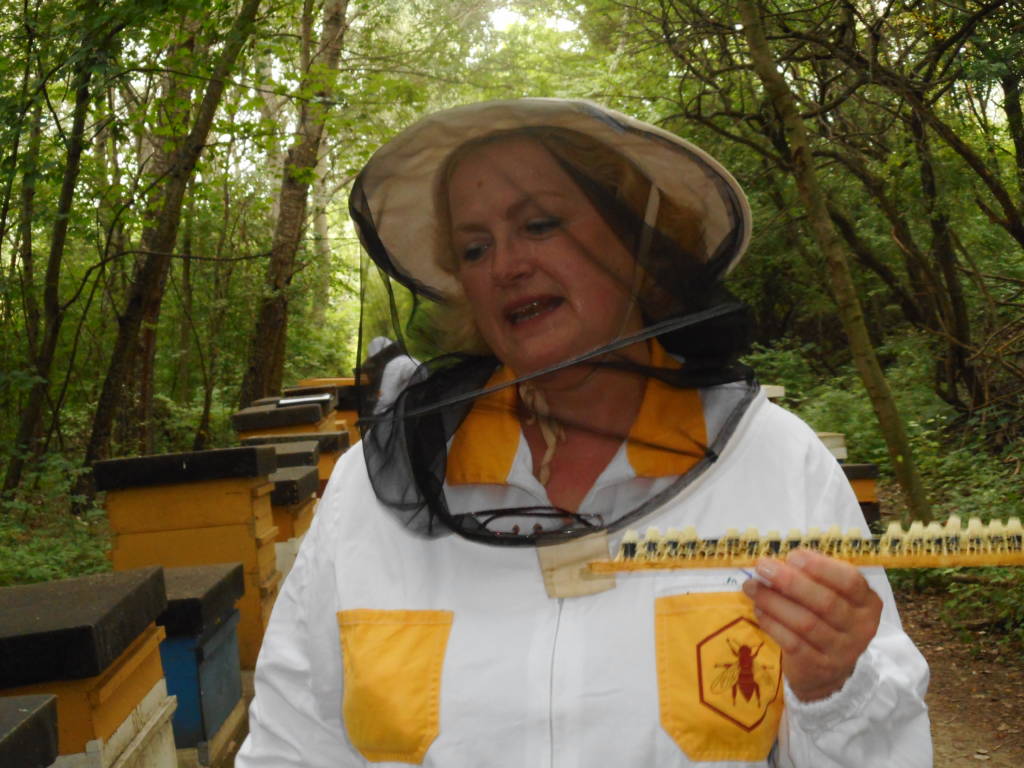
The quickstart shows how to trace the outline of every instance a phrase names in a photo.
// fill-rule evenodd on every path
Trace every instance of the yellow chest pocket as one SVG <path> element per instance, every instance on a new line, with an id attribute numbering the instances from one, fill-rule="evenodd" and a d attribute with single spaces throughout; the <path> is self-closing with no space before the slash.
<path id="1" fill-rule="evenodd" d="M 757 625 L 749 599 L 740 592 L 672 595 L 655 599 L 656 658 L 661 725 L 684 753 L 693 761 L 757 761 L 766 759 L 775 741 L 783 708 L 781 648 Z"/>
<path id="2" fill-rule="evenodd" d="M 343 657 L 344 685 L 342 716 L 350 742 L 370 762 L 394 762 L 420 764 L 439 732 L 441 672 L 453 618 L 451 611 L 358 609 L 339 612 L 337 616 Z"/>

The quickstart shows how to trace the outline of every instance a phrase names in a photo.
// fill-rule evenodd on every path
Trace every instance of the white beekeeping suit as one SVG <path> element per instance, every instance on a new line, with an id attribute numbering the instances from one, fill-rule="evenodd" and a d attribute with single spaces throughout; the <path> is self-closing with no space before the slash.
<path id="1" fill-rule="evenodd" d="M 383 336 L 373 338 L 368 346 L 368 360 L 380 356 L 386 358 L 389 354 L 393 354 L 379 373 L 374 412 L 380 412 L 389 407 L 412 380 L 419 366 L 419 362 L 414 358 L 402 352 L 398 344 Z"/>

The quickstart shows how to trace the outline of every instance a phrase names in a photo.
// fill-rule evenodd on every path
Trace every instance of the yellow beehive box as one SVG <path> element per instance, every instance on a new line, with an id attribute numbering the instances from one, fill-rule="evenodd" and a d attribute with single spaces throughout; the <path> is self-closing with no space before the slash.
<path id="1" fill-rule="evenodd" d="M 862 503 L 869 502 L 878 502 L 877 482 L 873 479 L 867 478 L 850 480 L 851 488 L 852 486 L 858 501 Z"/>
<path id="2" fill-rule="evenodd" d="M 269 621 L 271 613 L 282 579 L 281 574 L 275 571 L 269 578 L 257 584 L 253 576 L 247 573 L 245 592 L 237 604 L 239 613 L 238 635 L 240 664 L 243 669 L 251 669 L 255 667 L 264 632 Z"/>
<path id="3" fill-rule="evenodd" d="M 347 432 L 350 440 L 350 445 L 355 444 L 361 438 L 361 434 L 358 424 L 358 413 L 355 411 L 335 411 L 335 429 L 338 431 Z"/>
<path id="4" fill-rule="evenodd" d="M 274 524 L 278 531 L 276 541 L 281 542 L 302 536 L 310 527 L 316 508 L 316 498 L 311 498 L 294 505 L 273 507 L 273 514 Z"/>
<path id="5" fill-rule="evenodd" d="M 342 455 L 343 451 L 339 450 L 334 452 L 321 452 L 317 463 L 319 483 L 318 496 L 322 495 L 324 489 L 333 471 L 335 465 Z"/>
<path id="6" fill-rule="evenodd" d="M 158 646 L 165 635 L 163 628 L 151 623 L 117 658 L 111 665 L 98 675 L 81 679 L 52 681 L 4 690 L 4 695 L 18 695 L 36 693 L 49 693 L 57 696 L 59 752 L 62 756 L 84 752 L 88 743 L 98 739 L 109 740 L 147 695 L 164 677 Z"/>
<path id="7" fill-rule="evenodd" d="M 256 478 L 233 478 L 210 480 L 192 483 L 131 488 L 107 491 L 105 504 L 112 531 L 119 533 L 137 533 L 167 530 L 195 529 L 226 525 L 251 523 L 254 533 L 264 530 L 272 524 L 270 495 L 274 487 L 264 477 Z"/>
<path id="8" fill-rule="evenodd" d="M 272 490 L 266 478 L 277 469 L 276 452 L 268 446 L 246 446 L 237 448 L 104 460 L 93 465 L 93 472 L 97 488 L 106 493 L 105 505 L 114 532 L 137 533 L 162 530 L 192 529 L 257 521 L 268 516 L 268 495 Z"/>
<path id="9" fill-rule="evenodd" d="M 314 377 L 300 380 L 297 385 L 304 387 L 327 386 L 351 386 L 355 384 L 355 377 Z"/>
<path id="10" fill-rule="evenodd" d="M 275 571 L 274 542 L 278 533 L 272 522 L 258 531 L 250 524 L 136 533 L 115 533 L 110 556 L 115 570 L 123 570 L 156 564 L 169 567 L 241 562 L 246 573 L 256 575 L 261 583 Z"/>

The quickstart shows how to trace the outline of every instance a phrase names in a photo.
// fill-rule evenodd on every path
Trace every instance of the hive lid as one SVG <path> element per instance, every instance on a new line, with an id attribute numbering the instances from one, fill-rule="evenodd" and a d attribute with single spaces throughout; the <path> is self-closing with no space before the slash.
<path id="1" fill-rule="evenodd" d="M 841 465 L 848 480 L 867 479 L 875 479 L 879 477 L 879 470 L 878 465 L 870 463 L 857 463 L 851 464 L 845 463 Z"/>
<path id="2" fill-rule="evenodd" d="M 255 435 L 244 438 L 242 442 L 244 446 L 267 445 L 289 442 L 317 441 L 320 453 L 329 453 L 347 450 L 349 446 L 349 436 L 347 432 L 334 431 L 330 432 L 309 433 L 286 435 Z"/>
<path id="3" fill-rule="evenodd" d="M 201 636 L 222 624 L 235 610 L 235 603 L 243 595 L 245 588 L 243 565 L 239 562 L 207 565 L 170 568 L 164 569 L 168 601 L 166 610 L 157 618 L 157 623 L 165 627 L 168 636 Z"/>
<path id="4" fill-rule="evenodd" d="M 253 431 L 261 429 L 314 424 L 320 422 L 323 418 L 323 412 L 321 406 L 317 404 L 296 405 L 284 407 L 269 405 L 252 406 L 232 414 L 231 421 L 233 428 L 237 431 Z"/>
<path id="5" fill-rule="evenodd" d="M 277 468 L 275 451 L 268 447 L 247 446 L 194 452 L 112 459 L 97 462 L 92 466 L 97 488 L 103 491 L 146 486 L 197 482 L 215 479 L 261 477 L 269 475 Z"/>
<path id="6" fill-rule="evenodd" d="M 302 466 L 316 466 L 321 448 L 318 442 L 310 440 L 302 441 L 276 442 L 271 444 L 277 454 L 277 464 L 278 468 Z"/>
<path id="7" fill-rule="evenodd" d="M 269 479 L 274 485 L 274 489 L 271 494 L 271 502 L 273 506 L 290 506 L 306 501 L 315 494 L 319 487 L 319 476 L 316 466 L 297 466 L 283 468 L 270 475 Z"/>
<path id="8" fill-rule="evenodd" d="M 327 415 L 335 410 L 337 401 L 335 394 L 330 392 L 322 392 L 297 395 L 290 394 L 279 399 L 276 404 L 277 408 L 314 404 L 320 406 L 324 415 Z"/>
<path id="9" fill-rule="evenodd" d="M 356 385 L 325 385 L 297 386 L 285 387 L 283 391 L 286 396 L 292 397 L 322 393 L 334 394 L 336 411 L 359 411 L 360 386 Z"/>
<path id="10" fill-rule="evenodd" d="M 148 567 L 128 571 L 112 572 L 71 579 L 0 588 L 0 689 L 53 680 L 81 679 L 102 673 L 163 611 L 167 604 L 163 568 Z"/>
<path id="11" fill-rule="evenodd" d="M 58 741 L 56 696 L 48 694 L 0 697 L 0 764 L 6 768 L 35 768 L 51 765 L 58 755 Z"/>

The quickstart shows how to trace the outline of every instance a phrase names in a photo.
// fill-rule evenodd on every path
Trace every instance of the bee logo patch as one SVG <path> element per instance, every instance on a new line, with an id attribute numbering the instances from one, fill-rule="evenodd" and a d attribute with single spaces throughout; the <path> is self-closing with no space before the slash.
<path id="1" fill-rule="evenodd" d="M 655 639 L 661 720 L 663 728 L 683 752 L 694 762 L 756 761 L 765 760 L 776 740 L 783 707 L 781 649 L 756 622 L 750 600 L 741 592 L 701 592 L 660 597 L 655 600 Z"/>
<path id="2" fill-rule="evenodd" d="M 763 721 L 769 706 L 778 696 L 781 682 L 781 652 L 753 620 L 741 617 L 734 620 L 702 640 L 697 647 L 697 659 L 701 702 L 710 709 L 749 732 Z"/>

